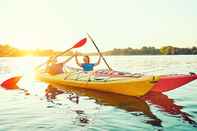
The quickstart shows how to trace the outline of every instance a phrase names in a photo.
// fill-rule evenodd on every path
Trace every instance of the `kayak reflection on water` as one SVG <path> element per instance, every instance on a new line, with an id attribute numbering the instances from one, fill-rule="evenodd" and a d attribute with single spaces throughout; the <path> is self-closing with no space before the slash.
<path id="1" fill-rule="evenodd" d="M 197 127 L 197 123 L 189 117 L 193 117 L 191 115 L 185 112 L 181 111 L 183 108 L 183 106 L 177 105 L 174 103 L 174 100 L 169 98 L 168 96 L 161 93 L 151 92 L 149 92 L 149 93 L 141 98 L 142 99 L 147 101 L 151 103 L 152 104 L 157 105 L 157 106 L 160 110 L 161 111 L 169 114 L 182 119 L 183 120 L 196 127 Z"/>
<path id="2" fill-rule="evenodd" d="M 48 86 L 45 91 L 45 95 L 47 98 L 47 100 L 52 101 L 54 99 L 56 99 L 56 96 L 63 93 L 63 91 L 58 90 L 58 89 L 53 87 L 52 85 L 48 85 Z"/>
<path id="3" fill-rule="evenodd" d="M 126 111 L 131 113 L 131 114 L 136 116 L 143 115 L 144 115 L 150 119 L 145 122 L 154 126 L 162 127 L 161 122 L 161 120 L 156 117 L 151 111 L 147 103 L 143 100 L 136 97 L 133 97 L 115 94 L 111 93 L 99 92 L 91 90 L 80 89 L 76 89 L 69 87 L 65 87 L 65 86 L 61 88 L 62 87 L 58 85 L 50 85 L 50 89 L 52 87 L 56 88 L 58 86 L 58 89 L 62 89 L 64 92 L 72 95 L 71 100 L 72 100 L 77 98 L 79 103 L 80 102 L 79 100 L 80 96 L 88 96 L 90 100 L 91 99 L 94 99 L 96 104 L 108 106 L 112 106 Z M 53 89 L 55 90 L 47 90 L 50 91 L 57 91 L 57 89 Z M 57 95 L 58 95 L 58 93 L 52 93 L 50 94 Z M 56 96 L 52 97 L 55 98 L 55 97 Z M 68 98 L 69 100 L 71 99 L 69 98 Z M 82 112 L 84 112 L 83 110 Z M 77 114 L 79 114 L 78 112 Z M 77 96 L 79 97 L 76 97 Z"/>
<path id="4" fill-rule="evenodd" d="M 193 120 L 192 121 L 191 115 L 185 112 L 181 111 L 184 107 L 175 104 L 174 101 L 164 94 L 151 92 L 144 96 L 140 98 L 115 94 L 111 93 L 99 92 L 91 90 L 79 89 L 77 89 L 69 87 L 62 87 L 58 85 L 49 85 L 50 89 L 51 87 L 55 88 L 58 86 L 58 89 L 62 89 L 64 91 L 63 92 L 70 93 L 72 97 L 68 99 L 70 100 L 77 99 L 76 103 L 80 102 L 79 99 L 80 96 L 88 96 L 90 100 L 91 99 L 94 99 L 96 103 L 100 105 L 113 106 L 117 108 L 122 109 L 126 111 L 131 113 L 132 115 L 139 116 L 140 112 L 141 113 L 151 119 L 145 121 L 145 122 L 154 126 L 157 126 L 162 127 L 162 120 L 159 119 L 156 115 L 152 113 L 149 106 L 146 102 L 146 101 L 154 105 L 156 105 L 159 110 L 177 118 L 181 118 L 184 121 L 196 127 L 197 123 Z M 47 91 L 54 91 L 57 93 L 50 93 L 54 95 L 53 98 L 61 92 L 62 94 L 62 91 L 60 91 L 56 89 Z M 81 114 L 77 112 L 85 112 L 83 111 L 76 111 L 77 114 Z"/>
<path id="5" fill-rule="evenodd" d="M 58 90 L 55 86 L 51 85 L 48 85 L 47 89 L 44 91 L 46 92 L 45 95 L 47 98 L 48 102 L 50 102 L 54 103 L 54 101 L 52 100 L 56 99 L 56 96 L 60 94 L 64 93 L 64 91 Z M 89 120 L 87 116 L 83 110 L 73 110 L 77 115 L 76 119 L 75 124 L 78 124 L 80 126 L 84 126 L 89 123 Z M 69 93 L 68 99 L 73 102 L 77 104 L 79 103 L 79 96 L 74 94 L 75 93 Z"/>

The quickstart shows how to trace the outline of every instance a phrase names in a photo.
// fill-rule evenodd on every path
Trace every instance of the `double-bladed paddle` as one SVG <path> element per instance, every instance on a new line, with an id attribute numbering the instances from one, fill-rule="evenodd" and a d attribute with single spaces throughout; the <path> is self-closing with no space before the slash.
<path id="1" fill-rule="evenodd" d="M 44 65 L 44 64 L 48 64 L 47 63 L 54 60 L 58 57 L 63 55 L 71 50 L 75 48 L 79 48 L 83 46 L 83 44 L 84 46 L 87 41 L 87 38 L 83 38 L 83 39 L 76 43 L 75 45 L 68 49 L 63 52 L 62 52 L 59 54 L 53 57 L 50 57 L 47 61 L 42 64 L 39 65 L 35 68 L 37 69 Z"/>
<path id="2" fill-rule="evenodd" d="M 49 58 L 46 62 L 36 67 L 35 69 L 38 69 L 39 68 L 45 64 L 49 63 L 48 62 L 52 60 L 52 61 L 54 60 L 58 57 L 65 54 L 66 53 L 71 50 L 75 48 L 79 48 L 83 46 L 87 42 L 87 38 L 84 38 L 82 39 L 73 46 L 70 48 L 53 57 L 54 58 Z M 21 78 L 23 76 L 16 76 L 12 77 L 6 80 L 1 83 L 1 86 L 6 89 L 15 89 L 19 87 L 17 87 L 17 83 Z M 72 57 L 71 57 L 66 61 L 65 62 L 69 61 Z"/>

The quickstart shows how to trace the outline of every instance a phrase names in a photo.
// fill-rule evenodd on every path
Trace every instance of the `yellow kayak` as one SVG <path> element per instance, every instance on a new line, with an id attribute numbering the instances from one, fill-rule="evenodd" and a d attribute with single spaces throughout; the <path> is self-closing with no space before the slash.
<path id="1" fill-rule="evenodd" d="M 58 84 L 73 87 L 78 88 L 82 88 L 100 91 L 107 92 L 115 93 L 125 95 L 131 96 L 135 96 L 139 97 L 144 95 L 149 92 L 154 85 L 159 79 L 159 77 L 157 76 L 151 76 L 133 77 L 126 77 L 106 78 L 108 79 L 102 78 L 92 80 L 86 79 L 81 79 L 82 77 L 79 78 L 75 77 L 72 78 L 67 76 L 69 75 L 65 73 L 63 73 L 55 75 L 51 75 L 47 73 L 41 72 L 37 72 L 36 75 L 36 79 L 44 82 Z"/>

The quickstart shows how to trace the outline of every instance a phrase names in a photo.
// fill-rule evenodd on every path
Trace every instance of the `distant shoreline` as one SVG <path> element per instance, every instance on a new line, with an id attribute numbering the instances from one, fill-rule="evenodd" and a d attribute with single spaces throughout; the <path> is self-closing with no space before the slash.
<path id="1" fill-rule="evenodd" d="M 112 50 L 102 52 L 103 55 L 108 56 L 122 56 L 141 55 L 197 55 L 197 47 L 187 48 L 182 48 L 170 46 L 164 46 L 159 49 L 154 47 L 143 47 L 139 49 L 130 48 L 125 48 L 119 49 L 115 48 Z M 51 49 L 43 50 L 45 49 L 28 50 L 24 50 L 15 48 L 8 45 L 4 45 L 0 44 L 0 57 L 21 57 L 30 56 L 47 57 L 56 55 L 60 53 L 62 53 L 62 51 L 56 51 Z M 70 56 L 68 55 L 73 55 L 73 52 L 71 51 L 67 53 L 64 55 Z M 87 54 L 90 55 L 98 55 L 98 53 L 86 53 L 87 56 Z M 80 54 L 83 55 L 83 53 Z"/>
<path id="2" fill-rule="evenodd" d="M 117 57 L 121 56 L 119 57 L 124 56 L 129 56 L 127 57 L 132 56 L 197 56 L 197 54 L 183 54 L 175 55 L 177 54 L 171 55 L 160 55 L 162 54 L 154 55 L 147 55 L 143 54 L 145 55 L 104 55 L 102 56 L 108 57 L 112 56 L 112 57 L 116 56 L 114 57 L 118 56 Z M 39 57 L 46 57 L 47 58 L 51 56 L 32 56 L 28 55 L 30 56 L 0 56 L 0 58 L 21 58 L 25 57 L 23 58 L 28 57 L 36 57 L 34 58 Z M 63 55 L 67 57 L 71 55 Z M 99 56 L 97 55 L 89 55 L 92 56 Z M 84 55 L 80 55 L 78 56 L 82 56 Z"/>

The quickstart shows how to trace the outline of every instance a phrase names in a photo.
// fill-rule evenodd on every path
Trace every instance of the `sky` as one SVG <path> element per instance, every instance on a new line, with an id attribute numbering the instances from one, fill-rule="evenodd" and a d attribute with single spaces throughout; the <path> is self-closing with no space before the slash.
<path id="1" fill-rule="evenodd" d="M 102 50 L 107 50 L 115 48 L 125 48 L 130 47 L 135 48 L 139 48 L 143 46 L 152 46 L 159 47 L 167 45 L 171 45 L 181 47 L 191 47 L 196 45 L 197 41 L 197 0 L 0 0 L 0 43 L 8 43 L 17 48 L 30 49 L 35 49 L 40 48 L 49 49 L 64 50 L 72 46 L 76 42 L 85 37 L 87 32 L 91 34 L 98 46 Z M 89 40 L 83 50 L 90 51 L 94 51 L 93 46 Z"/>

